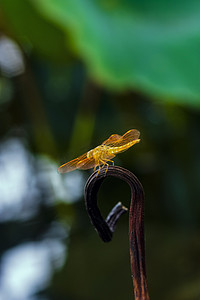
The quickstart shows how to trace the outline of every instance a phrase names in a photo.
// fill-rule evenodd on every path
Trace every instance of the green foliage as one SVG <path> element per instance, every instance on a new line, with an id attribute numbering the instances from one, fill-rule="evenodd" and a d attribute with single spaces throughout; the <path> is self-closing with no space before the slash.
<path id="1" fill-rule="evenodd" d="M 145 1 L 122 1 L 112 0 L 108 1 L 92 0 L 39 0 L 34 2 L 40 10 L 50 19 L 62 26 L 75 50 L 85 62 L 92 76 L 104 85 L 115 90 L 136 89 L 157 97 L 163 97 L 166 101 L 185 103 L 199 106 L 200 90 L 200 44 L 199 40 L 200 30 L 200 2 L 195 0 L 189 1 L 157 1 L 153 0 Z"/>
<path id="2" fill-rule="evenodd" d="M 102 85 L 112 90 L 119 91 L 134 89 L 147 94 L 155 98 L 170 102 L 181 103 L 199 107 L 200 101 L 200 61 L 199 57 L 200 49 L 199 35 L 200 31 L 200 19 L 199 14 L 200 2 L 195 0 L 190 1 L 165 1 L 142 1 L 96 0 L 23 0 L 1 0 L 0 7 L 2 17 L 1 26 L 11 33 L 15 39 L 24 45 L 32 47 L 36 52 L 54 60 L 66 61 L 71 53 L 75 54 L 83 60 L 91 76 Z"/>

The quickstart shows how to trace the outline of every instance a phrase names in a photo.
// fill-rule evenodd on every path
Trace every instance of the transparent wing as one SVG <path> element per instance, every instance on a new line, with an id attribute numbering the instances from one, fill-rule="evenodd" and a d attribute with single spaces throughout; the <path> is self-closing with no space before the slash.
<path id="1" fill-rule="evenodd" d="M 81 166 L 78 166 L 78 169 L 85 170 L 92 168 L 94 168 L 96 164 L 95 160 L 93 159 L 95 158 L 87 158 L 81 162 Z"/>
<path id="2" fill-rule="evenodd" d="M 119 147 L 127 144 L 128 143 L 139 139 L 140 133 L 139 131 L 135 129 L 132 129 L 128 131 L 122 136 L 117 135 L 110 135 L 112 136 L 102 144 L 107 145 L 111 147 Z M 106 144 L 103 144 L 105 143 L 106 141 Z"/>
<path id="3" fill-rule="evenodd" d="M 85 170 L 99 166 L 104 165 L 106 161 L 110 161 L 111 159 L 115 157 L 115 155 L 111 154 L 106 156 L 103 161 L 95 161 L 94 157 L 89 159 L 87 158 L 81 161 L 80 165 L 78 164 L 77 168 L 83 170 Z"/>
<path id="4" fill-rule="evenodd" d="M 62 165 L 58 168 L 58 172 L 61 173 L 65 173 L 70 172 L 78 168 L 82 168 L 80 167 L 85 164 L 87 160 L 90 160 L 87 157 L 87 151 L 86 153 L 73 160 L 70 161 Z"/>
<path id="5" fill-rule="evenodd" d="M 109 145 L 119 140 L 122 136 L 117 134 L 114 134 L 112 135 L 106 140 L 101 144 L 103 145 Z"/>

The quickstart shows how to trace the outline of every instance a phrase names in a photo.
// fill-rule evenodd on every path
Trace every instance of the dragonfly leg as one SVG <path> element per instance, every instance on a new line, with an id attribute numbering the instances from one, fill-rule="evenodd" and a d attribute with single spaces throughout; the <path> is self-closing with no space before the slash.
<path id="1" fill-rule="evenodd" d="M 102 167 L 106 166 L 106 167 L 105 176 L 108 170 L 109 164 L 103 160 L 101 160 L 99 161 L 103 163 L 103 166 Z M 108 161 L 108 160 L 107 159 L 107 161 Z M 109 159 L 109 161 L 110 161 L 110 160 Z"/>
<path id="2" fill-rule="evenodd" d="M 97 163 L 95 170 L 98 166 L 98 170 L 96 178 L 97 177 L 98 177 L 101 167 L 99 162 L 100 162 L 99 160 L 98 165 Z"/>
<path id="3" fill-rule="evenodd" d="M 105 174 L 106 175 L 108 170 L 109 164 L 107 163 L 105 163 L 106 167 L 107 165 Z"/>
<path id="4" fill-rule="evenodd" d="M 109 159 L 110 160 L 106 160 L 110 162 L 111 162 L 114 167 L 114 161 Z"/>

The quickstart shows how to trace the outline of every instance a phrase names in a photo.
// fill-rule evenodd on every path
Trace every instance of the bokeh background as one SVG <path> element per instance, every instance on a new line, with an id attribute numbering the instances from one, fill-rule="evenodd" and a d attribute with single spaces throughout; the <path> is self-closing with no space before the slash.
<path id="1" fill-rule="evenodd" d="M 123 134 L 132 127 L 141 131 L 141 142 L 115 159 L 115 164 L 129 169 L 141 180 L 146 194 L 145 206 L 146 256 L 149 291 L 152 300 L 200 300 L 200 95 L 200 2 L 195 0 L 170 1 L 164 0 L 132 1 L 106 0 L 0 0 L 0 237 L 0 300 L 117 300 L 134 298 L 130 271 L 128 241 L 128 215 L 124 215 L 119 222 L 112 242 L 106 245 L 101 241 L 92 226 L 86 213 L 83 196 L 85 183 L 92 171 L 76 171 L 63 175 L 57 174 L 57 166 L 78 156 L 101 143 L 113 133 Z M 99 205 L 105 215 L 116 202 L 121 201 L 128 207 L 130 196 L 129 186 L 119 180 L 108 178 L 99 192 Z"/>

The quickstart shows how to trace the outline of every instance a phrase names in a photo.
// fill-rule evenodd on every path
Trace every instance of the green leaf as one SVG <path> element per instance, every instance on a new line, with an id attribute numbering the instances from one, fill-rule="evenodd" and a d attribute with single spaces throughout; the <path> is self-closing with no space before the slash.
<path id="1" fill-rule="evenodd" d="M 90 72 L 98 81 L 106 86 L 115 90 L 132 89 L 141 91 L 157 97 L 164 96 L 165 100 L 200 105 L 200 1 L 175 0 L 142 0 L 129 1 L 111 0 L 32 0 L 47 17 L 63 27 L 76 51 L 86 64 Z"/>
<path id="2" fill-rule="evenodd" d="M 0 0 L 0 10 L 3 17 L 0 22 L 2 27 L 7 31 L 20 43 L 33 49 L 37 53 L 51 59 L 56 60 L 67 61 L 68 56 L 66 44 L 65 40 L 66 38 L 65 33 L 57 26 L 51 22 L 46 20 L 43 16 L 39 14 L 38 10 L 27 0 Z"/>

